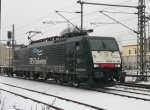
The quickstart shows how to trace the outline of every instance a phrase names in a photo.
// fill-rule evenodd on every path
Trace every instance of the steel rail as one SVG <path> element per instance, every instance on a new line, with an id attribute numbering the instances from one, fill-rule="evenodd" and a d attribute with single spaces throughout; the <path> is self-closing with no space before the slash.
<path id="1" fill-rule="evenodd" d="M 4 89 L 0 88 L 0 90 L 13 94 L 17 96 L 19 96 L 25 99 L 28 99 L 38 103 L 40 103 L 55 109 L 58 110 L 65 110 L 52 105 L 46 103 L 32 98 L 18 94 Z"/>
<path id="2" fill-rule="evenodd" d="M 78 89 L 90 90 L 98 92 L 110 94 L 119 96 L 131 98 L 140 100 L 149 101 L 150 101 L 150 99 L 148 99 L 137 97 L 127 95 L 116 93 L 114 93 L 106 91 L 100 90 L 101 89 L 107 89 L 105 88 L 80 88 Z M 40 93 L 41 93 L 41 94 L 50 96 L 58 98 L 63 100 L 70 101 L 75 103 L 77 102 L 69 99 L 65 99 L 64 97 L 64 99 L 61 97 L 49 94 L 44 93 L 37 91 L 36 90 L 35 92 Z M 92 106 L 90 107 L 93 108 L 100 110 L 104 110 L 104 109 L 93 106 L 89 105 L 91 106 L 88 107 Z M 83 104 L 85 103 L 79 102 L 79 105 L 81 103 L 81 105 L 83 105 L 87 106 L 89 104 Z M 34 91 L 34 90 L 32 90 L 24 88 L 25 90 L 28 90 L 34 92 Z M 12 85 L 12 86 L 17 87 L 17 86 Z M 20 88 L 24 89 L 22 87 L 18 87 Z M 6 84 L 9 85 L 11 84 Z M 0 83 L 2 83 L 1 81 Z M 108 88 L 107 90 L 109 90 Z"/>
<path id="3" fill-rule="evenodd" d="M 146 96 L 150 96 L 150 94 L 142 93 L 129 91 L 124 90 L 120 90 L 111 88 L 103 88 L 105 89 L 118 91 L 123 92 L 135 94 L 145 95 Z M 118 88 L 119 88 L 119 87 L 118 86 Z"/>
<path id="4" fill-rule="evenodd" d="M 150 89 L 150 85 L 143 84 L 139 84 L 129 83 L 116 83 L 116 85 L 119 85 L 131 87 L 136 87 L 141 88 Z"/>
<path id="5" fill-rule="evenodd" d="M 129 95 L 124 95 L 125 94 L 113 93 L 113 92 L 104 91 L 104 90 L 110 90 L 106 88 L 101 88 L 101 90 L 99 90 L 100 88 L 94 88 L 94 89 L 90 89 L 94 91 L 101 92 L 101 93 L 107 93 L 107 94 L 117 95 L 117 96 L 128 97 L 128 98 L 134 98 L 134 99 L 138 99 L 138 100 L 150 101 L 150 99 L 146 99 L 146 98 L 140 98 L 141 97 L 129 96 Z M 102 90 L 103 89 L 103 90 Z"/>
<path id="6" fill-rule="evenodd" d="M 59 99 L 68 101 L 78 104 L 86 106 L 92 108 L 99 110 L 106 110 L 92 105 L 87 104 L 73 100 L 65 98 L 58 96 L 45 93 L 42 92 L 29 89 L 17 86 L 15 86 L 13 85 L 0 82 L 2 84 L 13 87 L 26 90 L 29 91 L 37 93 L 48 96 L 55 97 Z"/>

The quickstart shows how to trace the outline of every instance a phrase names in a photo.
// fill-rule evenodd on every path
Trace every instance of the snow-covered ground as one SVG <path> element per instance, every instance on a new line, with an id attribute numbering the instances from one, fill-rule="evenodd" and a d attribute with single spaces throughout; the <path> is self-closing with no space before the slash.
<path id="1" fill-rule="evenodd" d="M 112 95 L 103 93 L 85 90 L 80 89 L 76 88 L 68 87 L 52 84 L 39 82 L 27 80 L 12 78 L 0 76 L 0 82 L 4 82 L 10 84 L 22 87 L 39 91 L 55 95 L 82 102 L 99 107 L 99 108 L 103 108 L 107 110 L 150 110 L 150 101 L 146 101 L 129 98 Z M 0 95 L 3 102 L 4 100 L 4 104 L 5 110 L 16 110 L 15 108 L 22 110 L 48 110 L 46 109 L 41 109 L 45 106 L 38 103 L 36 103 L 27 99 L 24 99 L 20 97 L 13 95 L 3 91 L 0 91 Z M 59 106 L 68 106 L 68 109 L 66 110 L 74 110 L 75 106 L 69 105 L 63 105 L 64 103 L 58 102 L 58 101 L 56 98 L 54 105 L 57 104 L 59 104 Z M 2 85 L 0 85 L 0 88 L 6 88 Z M 35 96 L 33 97 L 38 99 L 39 97 L 35 95 Z M 48 99 L 45 100 L 49 100 L 49 103 L 52 103 L 52 101 Z M 2 106 L 2 103 L 0 103 L 0 106 Z M 81 110 L 83 109 L 79 109 L 77 110 Z"/>

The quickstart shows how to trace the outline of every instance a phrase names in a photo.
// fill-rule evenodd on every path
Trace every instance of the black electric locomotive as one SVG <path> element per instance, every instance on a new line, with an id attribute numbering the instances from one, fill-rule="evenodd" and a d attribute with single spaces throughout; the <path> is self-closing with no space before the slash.
<path id="1" fill-rule="evenodd" d="M 104 37 L 94 36 L 82 35 L 76 36 L 66 35 L 68 36 L 64 36 L 58 37 L 59 36 L 42 39 L 35 41 L 33 41 L 27 46 L 19 48 L 16 48 L 14 52 L 13 65 L 13 74 L 11 75 L 15 74 L 18 76 L 22 77 L 27 78 L 27 77 L 35 79 L 42 78 L 47 79 L 49 78 L 54 79 L 59 83 L 73 83 L 74 86 L 77 86 L 82 83 L 88 84 L 104 82 L 117 81 L 121 81 L 121 82 L 125 81 L 125 75 L 122 71 L 122 62 L 120 52 L 116 41 L 115 38 L 111 37 Z"/>

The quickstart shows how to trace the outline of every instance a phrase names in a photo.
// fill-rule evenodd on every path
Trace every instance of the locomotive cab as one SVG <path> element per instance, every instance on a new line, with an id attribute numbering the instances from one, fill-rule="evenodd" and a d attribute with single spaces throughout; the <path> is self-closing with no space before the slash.
<path id="1" fill-rule="evenodd" d="M 120 54 L 119 48 L 115 39 L 113 38 L 107 37 L 91 37 L 87 40 L 89 41 L 90 49 L 92 59 L 92 66 L 91 64 L 92 72 L 92 76 L 95 81 L 103 81 L 107 82 L 108 81 L 119 81 L 124 82 L 125 80 L 125 75 L 126 74 L 122 73 L 122 62 Z"/>

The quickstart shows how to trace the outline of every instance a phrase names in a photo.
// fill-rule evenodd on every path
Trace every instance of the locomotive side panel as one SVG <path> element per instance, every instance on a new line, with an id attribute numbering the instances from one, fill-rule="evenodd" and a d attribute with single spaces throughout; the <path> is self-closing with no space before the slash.
<path id="1" fill-rule="evenodd" d="M 47 68 L 47 72 L 60 73 L 65 73 L 65 67 L 66 63 L 65 58 L 65 50 L 66 48 L 65 43 L 60 43 L 62 44 L 51 45 L 47 46 L 46 50 L 45 48 L 45 52 L 44 56 L 47 57 L 47 66 L 46 64 Z"/>
<path id="2" fill-rule="evenodd" d="M 39 47 L 35 46 L 30 48 L 30 50 L 29 65 L 33 68 L 30 70 L 34 71 L 43 72 L 52 72 L 57 73 L 61 72 L 61 73 L 65 71 L 65 43 L 61 43 L 63 44 L 46 45 L 40 45 Z"/>
<path id="3" fill-rule="evenodd" d="M 27 53 L 29 53 L 29 49 L 27 48 L 21 48 L 19 49 L 14 51 L 13 65 L 13 70 L 27 70 L 28 69 L 27 66 L 29 63 L 29 61 L 27 59 L 29 58 L 29 54 Z"/>

